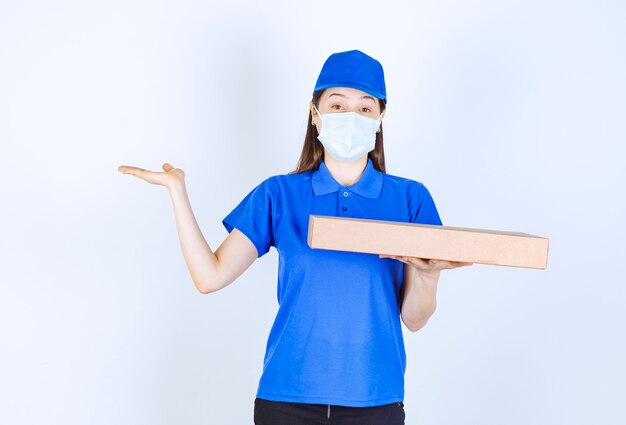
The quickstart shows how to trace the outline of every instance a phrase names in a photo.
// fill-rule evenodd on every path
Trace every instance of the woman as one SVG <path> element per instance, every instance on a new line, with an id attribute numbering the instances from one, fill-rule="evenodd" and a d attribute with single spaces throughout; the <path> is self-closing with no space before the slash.
<path id="1" fill-rule="evenodd" d="M 332 54 L 326 61 L 318 78 L 310 105 L 309 121 L 301 157 L 294 172 L 270 177 L 253 189 L 222 221 L 229 235 L 214 253 L 207 244 L 196 222 L 185 191 L 184 172 L 166 163 L 161 173 L 121 165 L 118 170 L 167 187 L 172 198 L 182 250 L 194 283 L 201 293 L 214 292 L 230 284 L 273 245 L 279 253 L 278 286 L 279 309 L 268 339 L 263 370 L 255 399 L 254 420 L 257 425 L 291 425 L 323 423 L 404 425 L 404 375 L 406 364 L 401 321 L 413 332 L 423 327 L 435 309 L 439 271 L 472 264 L 466 263 L 312 249 L 306 244 L 309 214 L 364 218 L 442 225 L 431 195 L 424 185 L 416 181 L 386 174 L 383 146 L 382 122 L 387 102 L 383 70 L 379 62 L 358 50 Z"/>

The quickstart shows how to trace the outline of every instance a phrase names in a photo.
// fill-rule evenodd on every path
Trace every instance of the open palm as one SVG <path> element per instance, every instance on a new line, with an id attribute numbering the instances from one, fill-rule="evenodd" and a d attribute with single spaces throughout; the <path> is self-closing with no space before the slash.
<path id="1" fill-rule="evenodd" d="M 146 170 L 138 167 L 122 165 L 120 165 L 117 170 L 125 174 L 130 174 L 142 179 L 149 183 L 154 184 L 161 185 L 169 188 L 176 184 L 184 184 L 185 172 L 181 169 L 172 167 L 169 163 L 164 163 L 162 167 L 165 172 Z"/>

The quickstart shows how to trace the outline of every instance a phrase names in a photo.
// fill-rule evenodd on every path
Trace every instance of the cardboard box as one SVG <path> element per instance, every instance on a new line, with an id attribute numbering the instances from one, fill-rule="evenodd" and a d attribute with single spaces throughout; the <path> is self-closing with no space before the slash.
<path id="1" fill-rule="evenodd" d="M 309 215 L 308 244 L 311 248 L 347 251 L 376 254 L 409 256 L 496 265 L 543 269 L 547 268 L 548 245 L 549 239 L 524 233 L 444 226 L 388 221 L 327 216 Z"/>

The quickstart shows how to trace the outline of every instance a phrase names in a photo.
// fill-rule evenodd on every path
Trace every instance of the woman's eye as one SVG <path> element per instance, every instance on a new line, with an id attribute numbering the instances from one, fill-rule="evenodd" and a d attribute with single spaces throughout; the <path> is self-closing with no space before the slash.
<path id="1" fill-rule="evenodd" d="M 364 107 L 363 109 L 362 107 L 362 112 L 367 113 L 371 112 L 371 109 Z"/>
<path id="2" fill-rule="evenodd" d="M 331 108 L 331 109 L 340 110 L 342 108 L 341 105 L 340 105 L 334 104 L 336 105 L 332 105 Z"/>

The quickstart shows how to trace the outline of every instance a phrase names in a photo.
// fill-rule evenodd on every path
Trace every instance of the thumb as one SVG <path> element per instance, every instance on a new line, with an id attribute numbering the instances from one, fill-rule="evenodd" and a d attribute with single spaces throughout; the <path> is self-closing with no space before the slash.
<path id="1" fill-rule="evenodd" d="M 164 163 L 162 167 L 165 172 L 168 172 L 174 168 L 175 167 L 173 167 L 168 163 Z"/>

